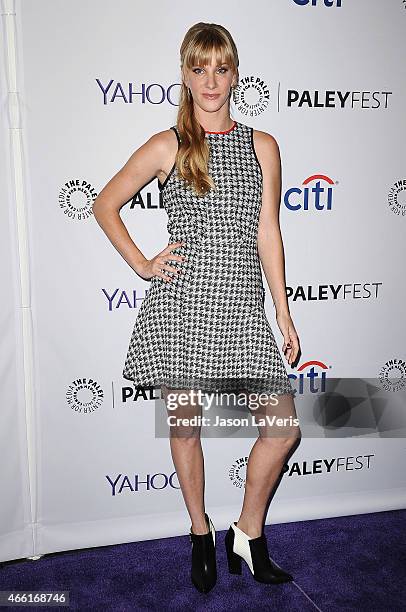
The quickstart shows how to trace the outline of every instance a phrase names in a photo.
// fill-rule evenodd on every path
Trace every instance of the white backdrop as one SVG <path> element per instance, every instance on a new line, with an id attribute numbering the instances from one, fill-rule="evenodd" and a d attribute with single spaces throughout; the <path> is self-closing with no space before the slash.
<path id="1" fill-rule="evenodd" d="M 92 215 L 92 203 L 103 186 L 152 134 L 175 124 L 180 77 L 179 48 L 188 27 L 199 21 L 221 23 L 232 33 L 240 54 L 240 97 L 230 110 L 235 120 L 273 134 L 279 143 L 283 166 L 281 216 L 290 310 L 301 340 L 302 353 L 298 368 L 287 372 L 304 379 L 295 404 L 306 433 L 284 476 L 271 506 L 268 522 L 282 522 L 405 507 L 403 384 L 406 380 L 404 310 L 406 184 L 404 111 L 406 88 L 401 69 L 406 49 L 406 11 L 401 0 L 345 0 L 328 5 L 301 1 L 206 2 L 203 11 L 182 0 L 176 3 L 116 1 L 3 0 L 0 169 L 1 207 L 2 330 L 0 459 L 2 487 L 0 561 L 63 550 L 188 533 L 189 521 L 172 463 L 168 438 L 155 436 L 155 410 L 162 417 L 164 406 L 157 393 L 138 395 L 121 373 L 134 321 L 149 285 L 128 266 L 107 239 Z M 218 530 L 237 519 L 242 500 L 245 464 L 255 437 L 203 438 L 206 466 L 206 506 Z M 155 180 L 122 209 L 121 216 L 136 244 L 149 257 L 167 245 L 166 216 Z M 365 387 L 346 413 L 329 412 L 321 406 L 322 392 L 309 393 L 309 372 L 319 375 L 371 379 L 378 384 Z M 271 296 L 267 290 L 266 310 L 280 348 L 284 342 L 275 321 Z M 400 393 L 378 381 L 387 373 L 402 380 Z M 16 54 L 15 82 L 11 71 L 10 43 Z M 10 108 L 18 106 L 22 123 L 10 118 Z M 314 187 L 324 187 L 318 210 Z"/>

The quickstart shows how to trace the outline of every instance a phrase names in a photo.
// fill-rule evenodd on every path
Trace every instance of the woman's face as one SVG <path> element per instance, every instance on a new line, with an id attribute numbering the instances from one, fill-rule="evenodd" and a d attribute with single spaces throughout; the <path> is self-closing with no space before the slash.
<path id="1" fill-rule="evenodd" d="M 190 88 L 194 102 L 203 110 L 208 112 L 212 112 L 216 111 L 229 101 L 230 86 L 235 86 L 236 82 L 236 78 L 228 64 L 217 65 L 214 53 L 210 65 L 203 66 L 195 65 L 186 70 L 185 81 L 186 86 Z"/>

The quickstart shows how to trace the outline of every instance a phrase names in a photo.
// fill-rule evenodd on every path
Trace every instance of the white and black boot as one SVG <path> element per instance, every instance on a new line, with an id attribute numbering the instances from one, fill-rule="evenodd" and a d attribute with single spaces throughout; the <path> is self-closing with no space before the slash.
<path id="1" fill-rule="evenodd" d="M 216 554 L 215 547 L 215 528 L 209 516 L 205 513 L 206 522 L 209 530 L 207 534 L 198 535 L 194 534 L 191 527 L 189 537 L 192 544 L 192 556 L 191 579 L 193 584 L 200 592 L 205 593 L 209 592 L 214 586 L 217 580 Z"/>
<path id="2" fill-rule="evenodd" d="M 262 583 L 275 584 L 292 581 L 294 577 L 283 570 L 272 562 L 269 556 L 266 537 L 264 533 L 260 536 L 256 538 L 251 538 L 237 526 L 235 522 L 231 524 L 225 538 L 225 544 L 227 556 L 229 572 L 232 574 L 242 574 L 241 560 L 244 559 L 248 566 L 255 580 Z"/>

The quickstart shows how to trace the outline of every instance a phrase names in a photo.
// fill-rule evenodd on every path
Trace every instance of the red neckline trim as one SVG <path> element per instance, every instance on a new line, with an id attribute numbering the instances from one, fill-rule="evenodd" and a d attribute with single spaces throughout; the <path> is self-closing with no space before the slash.
<path id="1" fill-rule="evenodd" d="M 225 131 L 216 132 L 214 131 L 205 131 L 206 134 L 226 134 L 232 131 L 237 126 L 237 122 L 235 120 L 234 123 L 232 126 L 232 127 Z"/>

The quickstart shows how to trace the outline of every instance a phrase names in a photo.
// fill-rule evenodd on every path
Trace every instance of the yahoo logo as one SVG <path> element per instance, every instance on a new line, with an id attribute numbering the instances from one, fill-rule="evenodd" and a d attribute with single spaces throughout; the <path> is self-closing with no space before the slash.
<path id="1" fill-rule="evenodd" d="M 135 86 L 133 82 L 126 83 L 116 82 L 111 78 L 108 83 L 103 84 L 100 79 L 96 78 L 96 82 L 101 90 L 103 97 L 103 104 L 105 105 L 116 102 L 121 102 L 127 104 L 131 104 L 135 102 L 143 104 L 149 103 L 158 105 L 167 102 L 176 106 L 178 105 L 178 97 L 174 101 L 173 88 L 180 88 L 181 84 L 175 83 L 166 88 L 162 85 L 158 83 L 153 83 L 149 84 L 141 83 Z"/>
<path id="2" fill-rule="evenodd" d="M 120 474 L 113 476 L 105 475 L 111 489 L 111 495 L 114 496 L 127 492 L 133 493 L 141 491 L 162 490 L 168 487 L 176 489 L 180 489 L 176 471 L 175 471 L 168 475 L 166 473 L 146 474 L 142 476 L 139 474 L 134 474 L 130 476 L 126 474 Z"/>
<path id="3" fill-rule="evenodd" d="M 334 185 L 334 181 L 326 175 L 318 174 L 309 177 L 303 181 L 304 188 L 293 187 L 287 190 L 284 196 L 284 204 L 289 210 L 296 211 L 300 209 L 309 210 L 309 204 L 317 210 L 331 210 L 332 206 L 333 192 L 332 186 Z M 308 187 L 309 183 L 316 181 L 314 187 Z M 322 186 L 321 181 L 325 181 L 326 185 Z M 322 196 L 326 197 L 322 201 Z"/>
<path id="4" fill-rule="evenodd" d="M 338 7 L 342 7 L 341 0 L 292 0 L 298 5 L 303 6 L 308 5 L 315 6 L 319 4 L 324 4 L 324 6 L 329 7 L 335 6 Z"/>

